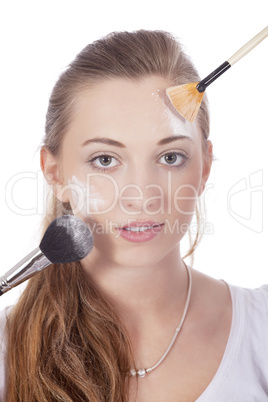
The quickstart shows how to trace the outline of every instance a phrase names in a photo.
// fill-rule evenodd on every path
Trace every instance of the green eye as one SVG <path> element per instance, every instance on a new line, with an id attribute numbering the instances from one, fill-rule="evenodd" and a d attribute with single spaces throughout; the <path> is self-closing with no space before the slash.
<path id="1" fill-rule="evenodd" d="M 187 158 L 186 156 L 180 153 L 174 152 L 170 152 L 165 154 L 159 159 L 159 162 L 164 164 L 165 165 L 169 165 L 172 167 L 178 167 L 182 166 L 185 162 Z"/>
<path id="2" fill-rule="evenodd" d="M 103 156 L 102 156 L 98 158 L 101 165 L 105 166 L 109 166 L 111 163 L 113 158 L 111 156 L 105 155 Z"/>
<path id="3" fill-rule="evenodd" d="M 101 154 L 97 156 L 96 156 L 89 160 L 87 162 L 92 169 L 94 170 L 107 171 L 120 165 L 120 162 L 114 157 L 110 155 L 106 154 Z"/>
<path id="4" fill-rule="evenodd" d="M 175 164 L 175 163 L 177 160 L 177 155 L 173 153 L 172 154 L 168 154 L 164 156 L 165 163 L 166 161 L 169 164 Z"/>

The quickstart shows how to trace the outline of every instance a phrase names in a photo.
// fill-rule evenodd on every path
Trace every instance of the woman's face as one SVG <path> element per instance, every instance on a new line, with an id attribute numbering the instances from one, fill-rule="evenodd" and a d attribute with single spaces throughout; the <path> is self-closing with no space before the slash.
<path id="1" fill-rule="evenodd" d="M 60 198 L 64 201 L 70 201 L 74 213 L 90 225 L 93 232 L 95 250 L 102 256 L 122 265 L 141 265 L 161 259 L 177 246 L 187 230 L 193 215 L 197 198 L 203 191 L 210 169 L 209 159 L 202 151 L 202 137 L 196 122 L 192 123 L 186 121 L 170 108 L 164 96 L 165 90 L 169 85 L 168 81 L 161 77 L 151 76 L 140 80 L 111 79 L 81 93 L 75 102 L 71 123 L 63 142 L 58 169 L 61 185 Z"/>

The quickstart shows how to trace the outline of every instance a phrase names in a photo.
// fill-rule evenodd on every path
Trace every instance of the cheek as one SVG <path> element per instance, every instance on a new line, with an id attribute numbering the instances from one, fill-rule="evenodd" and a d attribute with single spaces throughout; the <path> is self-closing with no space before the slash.
<path id="1" fill-rule="evenodd" d="M 179 214 L 187 216 L 192 214 L 194 212 L 198 194 L 197 190 L 195 186 L 189 183 L 185 184 L 181 184 L 176 190 L 173 196 L 175 212 L 176 210 Z"/>
<path id="2" fill-rule="evenodd" d="M 69 179 L 68 190 L 74 215 L 79 215 L 84 218 L 89 217 L 93 217 L 96 215 L 107 213 L 113 209 L 117 200 L 117 194 L 118 190 L 116 181 L 111 177 L 107 175 L 101 175 L 92 173 L 94 174 L 88 174 L 85 181 L 80 181 L 74 175 L 70 181 Z"/>
<path id="3" fill-rule="evenodd" d="M 199 191 L 201 180 L 201 176 L 202 168 L 200 162 L 192 163 L 192 164 L 188 169 L 186 168 L 185 170 L 177 180 L 173 190 L 173 202 L 175 211 L 181 215 L 190 216 L 192 215 L 195 209 L 196 203 L 199 196 Z"/>

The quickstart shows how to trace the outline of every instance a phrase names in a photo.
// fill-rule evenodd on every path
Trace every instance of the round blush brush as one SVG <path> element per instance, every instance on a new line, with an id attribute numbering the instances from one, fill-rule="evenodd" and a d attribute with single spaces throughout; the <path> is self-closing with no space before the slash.
<path id="1" fill-rule="evenodd" d="M 177 86 L 170 87 L 166 91 L 168 97 L 175 108 L 185 119 L 191 122 L 195 120 L 203 98 L 205 89 L 233 65 L 243 57 L 268 36 L 268 26 L 260 32 L 242 47 L 237 52 L 201 81 Z"/>
<path id="2" fill-rule="evenodd" d="M 40 245 L 1 277 L 0 278 L 0 296 L 21 283 L 38 273 L 51 264 L 60 263 L 67 263 L 81 260 L 87 256 L 91 251 L 93 247 L 93 236 L 87 225 L 80 219 L 72 215 L 64 215 L 51 222 L 46 231 L 41 241 Z"/>

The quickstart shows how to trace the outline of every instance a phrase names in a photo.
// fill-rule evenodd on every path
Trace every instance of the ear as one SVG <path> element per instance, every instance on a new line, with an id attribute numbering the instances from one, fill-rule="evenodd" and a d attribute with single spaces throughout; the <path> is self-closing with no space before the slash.
<path id="1" fill-rule="evenodd" d="M 59 169 L 60 165 L 59 159 L 54 156 L 47 148 L 43 146 L 40 152 L 40 166 L 42 170 L 44 177 L 48 184 L 48 185 L 52 187 L 54 193 L 58 199 L 62 202 L 69 202 L 67 195 L 65 190 L 64 192 L 64 185 L 60 177 Z"/>
<path id="2" fill-rule="evenodd" d="M 210 174 L 213 158 L 213 146 L 211 141 L 209 139 L 207 142 L 207 154 L 204 155 L 203 159 L 202 176 L 198 195 L 201 196 L 205 188 L 206 184 L 207 181 Z"/>

